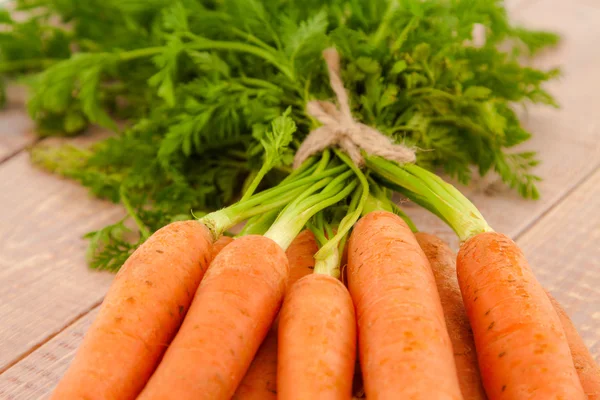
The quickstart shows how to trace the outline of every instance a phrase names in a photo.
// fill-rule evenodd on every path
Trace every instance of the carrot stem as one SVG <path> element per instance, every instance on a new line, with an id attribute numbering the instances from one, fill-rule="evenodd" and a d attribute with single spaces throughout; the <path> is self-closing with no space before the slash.
<path id="1" fill-rule="evenodd" d="M 356 179 L 345 183 L 349 176 L 342 174 L 330 182 L 320 193 L 312 195 L 292 207 L 287 206 L 264 236 L 269 238 L 276 242 L 285 250 L 299 233 L 307 223 L 310 218 L 320 211 L 330 206 L 339 202 L 353 192 L 357 185 Z"/>
<path id="2" fill-rule="evenodd" d="M 257 215 L 248 220 L 244 227 L 236 237 L 246 236 L 251 234 L 258 235 L 263 235 L 273 223 L 282 209 L 278 208 L 267 212 L 260 215 Z"/>
<path id="3" fill-rule="evenodd" d="M 347 178 L 351 174 L 346 165 L 335 165 L 329 168 L 323 167 L 323 159 L 327 162 L 327 155 L 323 158 L 309 176 L 299 175 L 296 179 L 292 179 L 287 183 L 281 184 L 276 187 L 251 196 L 248 200 L 242 201 L 225 208 L 206 215 L 199 220 L 211 230 L 214 238 L 220 237 L 223 232 L 240 223 L 256 215 L 262 214 L 282 207 L 300 198 L 306 197 L 305 192 L 311 193 L 325 186 L 327 188 L 330 184 Z M 331 177 L 337 175 L 336 179 Z"/>
<path id="4" fill-rule="evenodd" d="M 436 175 L 422 168 L 412 164 L 399 165 L 379 157 L 365 156 L 367 166 L 381 179 L 383 184 L 393 189 L 401 192 L 413 201 L 427 209 L 442 219 L 454 230 L 462 242 L 478 234 L 493 231 L 476 207 L 459 191 L 450 184 L 444 181 Z"/>
<path id="5" fill-rule="evenodd" d="M 361 185 L 360 192 L 360 197 L 353 196 L 348 213 L 340 222 L 337 233 L 315 254 L 316 265 L 315 270 L 327 269 L 324 265 L 322 268 L 319 264 L 321 260 L 330 266 L 335 261 L 328 261 L 329 257 L 337 258 L 337 266 L 339 275 L 339 255 L 343 249 L 343 245 L 345 242 L 345 238 L 352 227 L 360 217 L 366 201 L 369 195 L 369 184 L 366 177 L 362 172 L 346 154 L 338 150 L 334 150 L 335 154 L 347 165 L 356 176 Z M 342 249 L 338 248 L 342 243 Z"/>

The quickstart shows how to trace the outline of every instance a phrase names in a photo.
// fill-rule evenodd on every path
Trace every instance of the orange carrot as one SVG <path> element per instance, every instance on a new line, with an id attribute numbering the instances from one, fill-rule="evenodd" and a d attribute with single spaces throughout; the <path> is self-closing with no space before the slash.
<path id="1" fill-rule="evenodd" d="M 81 399 L 134 399 L 142 389 L 157 365 L 162 354 L 176 333 L 191 302 L 198 285 L 210 261 L 212 240 L 209 231 L 197 221 L 185 221 L 170 224 L 155 233 L 131 255 L 119 272 L 106 296 L 96 319 L 88 331 L 70 367 L 51 397 L 58 400 Z"/>
<path id="2" fill-rule="evenodd" d="M 565 334 L 558 316 L 544 290 L 535 278 L 524 256 L 516 244 L 506 236 L 492 231 L 473 236 L 461 246 L 457 261 L 457 275 L 464 303 L 473 331 L 483 383 L 490 399 L 562 399 L 577 400 L 586 398 L 575 370 Z"/>
<path id="3" fill-rule="evenodd" d="M 389 212 L 375 211 L 364 216 L 355 226 L 350 238 L 347 271 L 350 293 L 355 304 L 358 324 L 359 354 L 367 399 L 462 399 L 451 344 L 433 274 L 428 261 L 411 230 L 401 218 Z"/>
<path id="4" fill-rule="evenodd" d="M 212 256 L 213 261 L 219 253 L 229 244 L 235 240 L 231 237 L 227 236 L 222 236 L 213 244 L 211 252 Z"/>
<path id="5" fill-rule="evenodd" d="M 284 252 L 274 241 L 263 236 L 249 235 L 235 240 L 224 248 L 213 261 L 197 291 L 183 324 L 158 367 L 139 397 L 140 400 L 173 398 L 179 400 L 194 399 L 231 399 L 261 343 L 265 337 L 282 301 L 289 272 L 288 262 Z"/>
<path id="6" fill-rule="evenodd" d="M 463 302 L 456 275 L 456 255 L 444 241 L 434 235 L 418 232 L 415 236 L 420 246 L 426 255 L 432 268 L 441 302 L 449 335 L 452 345 L 459 383 L 462 394 L 465 399 L 476 400 L 487 398 L 481 380 L 473 336 Z"/>
<path id="7" fill-rule="evenodd" d="M 277 396 L 276 384 L 277 366 L 277 328 L 279 316 L 277 318 L 258 351 L 252 363 L 234 395 L 233 400 L 275 400 Z M 314 255 L 319 249 L 313 233 L 309 230 L 305 230 L 295 238 L 286 251 L 290 269 L 290 275 L 287 283 L 288 288 L 300 278 L 311 273 L 315 265 Z"/>
<path id="8" fill-rule="evenodd" d="M 325 274 L 313 273 L 302 278 L 288 289 L 281 311 L 278 339 L 277 397 L 281 399 L 351 399 L 352 387 L 356 350 L 356 326 L 353 303 L 347 289 L 338 279 Z"/>
<path id="9" fill-rule="evenodd" d="M 277 329 L 271 329 L 258 350 L 254 359 L 231 400 L 277 400 L 277 384 L 276 380 L 277 372 L 277 361 L 278 357 L 277 350 L 278 343 L 277 338 Z"/>
<path id="10" fill-rule="evenodd" d="M 312 273 L 315 265 L 314 255 L 318 250 L 318 246 L 313 233 L 309 230 L 305 230 L 299 234 L 290 245 L 286 252 L 290 267 L 290 276 L 288 282 L 288 286 L 292 285 L 298 280 L 304 276 Z"/>
<path id="11" fill-rule="evenodd" d="M 576 370 L 583 388 L 589 400 L 600 400 L 600 368 L 590 353 L 587 347 L 578 333 L 570 318 L 555 298 L 548 293 L 547 294 L 555 309 L 559 317 L 567 338 L 574 364 Z"/>

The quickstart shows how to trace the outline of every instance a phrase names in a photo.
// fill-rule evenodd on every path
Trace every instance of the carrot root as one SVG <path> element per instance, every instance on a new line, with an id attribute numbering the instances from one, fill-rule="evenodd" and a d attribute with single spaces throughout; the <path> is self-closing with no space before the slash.
<path id="1" fill-rule="evenodd" d="M 195 292 L 210 261 L 212 240 L 208 229 L 196 221 L 184 221 L 170 224 L 157 231 L 130 256 L 115 278 L 102 304 L 100 312 L 87 333 L 69 369 L 54 391 L 52 398 L 58 400 L 81 399 L 110 399 L 125 400 L 134 399 L 143 388 L 158 363 L 161 356 L 175 335 L 189 307 Z"/>
<path id="2" fill-rule="evenodd" d="M 281 304 L 289 274 L 288 262 L 284 252 L 275 242 L 263 236 L 250 235 L 237 239 L 225 247 L 212 262 L 198 290 L 183 324 L 156 371 L 139 397 L 140 400 L 173 398 L 178 400 L 197 399 L 224 400 L 232 397 L 268 331 Z"/>
<path id="3" fill-rule="evenodd" d="M 435 399 L 462 399 L 451 346 L 433 274 L 428 261 L 411 230 L 401 218 L 389 212 L 376 211 L 366 215 L 356 224 L 350 238 L 347 274 L 350 292 L 355 305 L 357 315 L 360 361 L 367 398 L 398 399 L 404 398 Z"/>
<path id="4" fill-rule="evenodd" d="M 277 317 L 271 329 L 263 342 L 242 381 L 236 391 L 233 400 L 275 400 L 277 396 L 276 378 L 277 374 L 277 329 L 279 317 Z M 295 238 L 286 251 L 286 255 L 288 259 L 290 271 L 287 287 L 291 287 L 297 280 L 313 272 L 315 262 L 314 255 L 319 249 L 313 233 L 309 230 L 305 230 Z"/>
<path id="5" fill-rule="evenodd" d="M 457 264 L 458 279 L 465 306 L 473 331 L 482 378 L 487 395 L 491 398 L 522 399 L 586 399 L 575 370 L 564 331 L 548 297 L 534 276 L 524 256 L 516 244 L 505 235 L 491 232 L 476 235 L 462 245 L 458 255 Z"/>
<path id="6" fill-rule="evenodd" d="M 278 339 L 278 359 L 277 382 L 278 398 L 286 400 L 291 399 L 349 399 L 352 394 L 352 387 L 356 350 L 356 325 L 352 301 L 346 287 L 338 280 L 328 275 L 312 274 L 300 279 L 291 287 L 286 295 L 281 312 Z"/>
<path id="7" fill-rule="evenodd" d="M 434 275 L 444 314 L 446 324 L 452 345 L 461 393 L 465 399 L 474 400 L 483 400 L 487 398 L 481 380 L 473 336 L 462 298 L 456 274 L 456 255 L 444 241 L 434 235 L 419 232 L 414 235 L 428 259 Z"/>

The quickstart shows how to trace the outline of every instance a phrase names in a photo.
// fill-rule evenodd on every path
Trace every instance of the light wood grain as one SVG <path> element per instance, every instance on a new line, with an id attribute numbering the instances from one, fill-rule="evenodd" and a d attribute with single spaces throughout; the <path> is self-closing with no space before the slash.
<path id="1" fill-rule="evenodd" d="M 543 163 L 537 171 L 545 180 L 540 186 L 543 198 L 537 202 L 522 200 L 492 177 L 476 181 L 471 187 L 462 189 L 475 203 L 494 227 L 518 239 L 539 278 L 566 308 L 598 360 L 600 352 L 600 296 L 596 286 L 600 285 L 599 213 L 600 183 L 599 171 L 589 178 L 600 162 L 599 132 L 597 113 L 600 108 L 600 89 L 596 71 L 600 63 L 600 52 L 594 51 L 600 36 L 600 9 L 581 0 L 576 3 L 562 0 L 508 0 L 507 5 L 524 25 L 559 30 L 565 40 L 557 50 L 546 52 L 537 63 L 547 67 L 563 64 L 565 75 L 561 81 L 551 85 L 551 89 L 564 107 L 559 111 L 533 107 L 522 113 L 526 125 L 535 135 L 528 147 L 539 151 Z M 4 236 L 9 229 L 0 226 L 0 282 L 16 279 L 35 301 L 30 302 L 26 295 L 18 303 L 0 283 L 2 322 L 6 321 L 21 334 L 29 337 L 29 347 L 39 343 L 60 330 L 67 322 L 99 301 L 112 277 L 102 275 L 96 277 L 84 268 L 82 256 L 85 244 L 78 239 L 80 234 L 89 229 L 81 219 L 96 217 L 99 209 L 74 185 L 59 181 L 63 185 L 68 184 L 73 197 L 89 205 L 88 214 L 81 209 L 71 219 L 69 210 L 63 210 L 58 218 L 53 217 L 57 210 L 75 206 L 73 201 L 51 200 L 61 190 L 55 189 L 43 192 L 50 198 L 33 216 L 26 215 L 27 221 L 42 222 L 42 232 L 27 232 L 35 237 L 33 249 L 28 243 L 11 253 L 5 252 Z M 45 399 L 66 368 L 94 315 L 95 309 L 0 375 L 0 399 Z M 407 206 L 421 229 L 436 233 L 455 242 L 453 234 L 426 213 Z M 47 260 L 53 258 L 58 266 L 57 278 L 44 278 L 48 271 L 35 275 L 37 266 L 47 267 Z M 24 219 L 25 209 L 35 209 L 35 201 L 29 201 L 27 196 L 21 195 L 14 203 L 23 204 L 17 213 Z M 21 265 L 16 270 L 33 276 L 5 278 L 3 271 L 14 264 Z M 12 342 L 5 342 L 5 332 L 11 330 L 0 325 L 1 360 L 5 349 L 12 347 Z M 14 311 L 5 318 L 4 298 L 13 301 Z M 50 313 L 57 304 L 63 315 L 55 319 L 39 314 Z M 53 283 L 64 284 L 61 292 L 43 293 Z M 12 324 L 18 313 L 14 310 L 30 310 L 26 317 Z M 2 181 L 4 168 L 0 164 L 0 193 L 6 193 L 6 186 Z M 57 238 L 74 223 L 78 234 L 62 234 L 62 240 Z M 112 208 L 102 205 L 107 220 L 111 219 Z M 61 250 L 50 255 L 48 248 L 57 247 Z M 37 330 L 34 324 L 42 322 L 46 328 Z M 69 219 L 61 225 L 56 225 L 59 218 Z M 4 215 L 10 216 L 7 211 L 1 210 L 0 221 Z M 9 162 L 24 162 L 18 156 Z M 94 222 L 101 226 L 105 220 L 100 218 Z M 15 227 L 19 216 L 10 220 Z M 37 285 L 37 279 L 46 279 L 44 283 Z M 9 245 L 20 245 L 16 238 Z M 48 186 L 46 177 L 40 187 Z M 18 174 L 23 166 L 12 170 Z M 26 340 L 15 340 L 17 346 Z M 52 305 L 43 306 L 44 299 Z M 52 221 L 42 221 L 50 215 Z M 3 254 L 13 254 L 11 260 Z M 37 188 L 28 192 L 31 197 Z M 17 238 L 26 237 L 21 232 Z M 0 204 L 6 201 L 0 196 Z M 46 245 L 45 240 L 54 240 Z M 588 179 L 579 187 L 587 175 Z"/>
<path id="2" fill-rule="evenodd" d="M 86 189 L 75 183 L 52 176 L 31 166 L 28 154 L 22 153 L 0 165 L 0 313 L 1 317 L 0 332 L 0 372 L 13 363 L 37 345 L 44 342 L 79 316 L 100 302 L 112 279 L 113 274 L 93 272 L 87 269 L 85 259 L 86 241 L 82 239 L 82 235 L 118 219 L 122 214 L 120 207 L 90 197 Z"/>
<path id="3" fill-rule="evenodd" d="M 98 307 L 70 326 L 33 353 L 0 376 L 0 400 L 28 400 L 47 399 L 58 382 L 68 367 L 84 335 L 98 312 Z"/>
<path id="4" fill-rule="evenodd" d="M 574 191 L 560 204 L 545 215 L 538 223 L 525 233 L 518 241 L 538 279 L 554 296 L 563 306 L 579 331 L 586 344 L 598 362 L 600 362 L 600 185 L 600 168 L 593 175 Z"/>
<path id="5" fill-rule="evenodd" d="M 14 85 L 10 85 L 7 89 L 8 102 L 5 109 L 0 110 L 0 162 L 14 154 L 35 141 L 36 137 L 33 132 L 34 124 L 24 107 L 25 101 L 25 87 Z"/>
<path id="6" fill-rule="evenodd" d="M 478 178 L 468 187 L 457 185 L 461 190 L 482 212 L 487 221 L 498 231 L 517 237 L 558 201 L 571 191 L 600 164 L 600 119 L 596 116 L 600 107 L 600 79 L 595 71 L 600 65 L 600 52 L 594 50 L 600 40 L 600 7 L 560 0 L 540 0 L 540 1 L 520 3 L 516 20 L 529 27 L 554 30 L 562 34 L 563 40 L 558 48 L 547 51 L 536 60 L 537 65 L 544 68 L 562 66 L 564 75 L 561 79 L 548 85 L 549 90 L 555 95 L 562 106 L 559 110 L 546 107 L 531 107 L 520 112 L 524 126 L 534 134 L 532 140 L 518 150 L 529 149 L 538 151 L 542 164 L 534 171 L 544 179 L 539 185 L 542 198 L 537 201 L 524 200 L 503 185 L 498 178 L 491 175 L 483 179 Z M 419 229 L 440 235 L 456 248 L 457 242 L 455 235 L 433 216 L 411 204 L 406 204 L 405 208 L 418 224 Z"/>

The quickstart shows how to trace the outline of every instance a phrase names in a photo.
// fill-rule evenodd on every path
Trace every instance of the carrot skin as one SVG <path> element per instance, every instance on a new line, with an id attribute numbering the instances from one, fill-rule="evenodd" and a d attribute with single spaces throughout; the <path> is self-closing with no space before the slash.
<path id="1" fill-rule="evenodd" d="M 179 331 L 158 367 L 139 397 L 140 400 L 173 398 L 178 400 L 197 399 L 218 400 L 231 398 L 265 337 L 281 304 L 289 274 L 289 266 L 284 252 L 274 241 L 262 236 L 250 235 L 235 240 L 224 248 L 213 261 L 197 291 L 189 311 Z"/>
<path id="2" fill-rule="evenodd" d="M 288 286 L 292 285 L 301 278 L 313 272 L 315 263 L 314 256 L 319 249 L 319 248 L 313 233 L 309 230 L 304 230 L 297 236 L 287 249 L 286 253 L 290 267 L 290 276 L 288 282 Z"/>
<path id="3" fill-rule="evenodd" d="M 242 381 L 236 391 L 233 400 L 277 400 L 277 386 L 276 382 L 277 370 L 277 336 L 278 316 L 267 336 L 263 342 Z M 288 281 L 288 288 L 299 279 L 313 272 L 315 262 L 314 255 L 318 250 L 318 245 L 313 233 L 309 230 L 305 230 L 298 235 L 290 245 L 286 251 L 290 269 L 290 275 Z"/>
<path id="4" fill-rule="evenodd" d="M 52 399 L 62 400 L 77 399 L 115 399 L 119 400 L 134 399 L 143 388 L 178 329 L 193 298 L 195 292 L 210 261 L 212 240 L 208 229 L 196 221 L 184 221 L 170 224 L 157 231 L 129 257 L 116 276 L 103 302 L 99 313 L 86 335 L 70 367 L 54 391 Z"/>
<path id="5" fill-rule="evenodd" d="M 474 236 L 461 246 L 457 260 L 457 273 L 463 300 L 473 331 L 483 383 L 489 399 L 562 399 L 577 400 L 586 398 L 576 373 L 564 331 L 547 295 L 535 278 L 524 256 L 516 244 L 505 235 L 491 232 Z"/>
<path id="6" fill-rule="evenodd" d="M 277 337 L 277 330 L 271 329 L 262 343 L 253 360 L 251 365 L 245 375 L 231 400 L 277 400 L 277 384 L 276 380 L 277 372 L 277 362 L 278 358 L 277 349 L 278 344 Z"/>
<path id="7" fill-rule="evenodd" d="M 447 243 L 434 235 L 419 232 L 414 235 L 428 259 L 434 275 L 444 314 L 446 324 L 452 345 L 461 393 L 465 399 L 474 400 L 482 400 L 487 399 L 481 380 L 472 330 L 465 309 L 456 274 L 456 256 Z"/>
<path id="8" fill-rule="evenodd" d="M 350 238 L 347 273 L 350 293 L 355 305 L 358 324 L 359 356 L 367 399 L 462 399 L 451 344 L 433 274 L 428 261 L 411 230 L 401 218 L 389 212 L 377 211 L 366 215 L 356 224 Z"/>
<path id="9" fill-rule="evenodd" d="M 231 237 L 227 236 L 222 236 L 213 244 L 212 249 L 212 253 L 211 251 L 212 256 L 211 260 L 214 260 L 219 253 L 229 244 L 235 240 Z"/>
<path id="10" fill-rule="evenodd" d="M 589 400 L 600 400 L 600 368 L 595 361 L 571 320 L 562 307 L 554 297 L 547 293 L 550 300 L 558 315 L 567 338 L 568 343 L 576 370 L 583 389 Z"/>
<path id="11" fill-rule="evenodd" d="M 278 337 L 277 397 L 284 400 L 301 399 L 350 399 L 352 395 L 352 386 L 356 353 L 356 324 L 353 304 L 347 289 L 338 279 L 322 274 L 311 274 L 300 279 L 288 290 L 281 311 Z"/>

